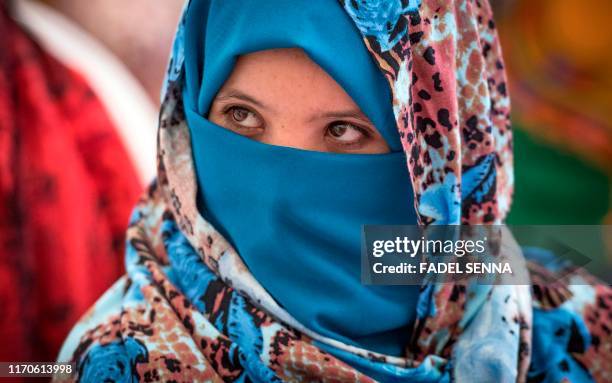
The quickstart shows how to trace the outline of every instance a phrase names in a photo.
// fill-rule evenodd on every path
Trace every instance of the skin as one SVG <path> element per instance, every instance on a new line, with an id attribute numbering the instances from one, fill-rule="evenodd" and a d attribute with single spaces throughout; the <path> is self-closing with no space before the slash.
<path id="1" fill-rule="evenodd" d="M 366 153 L 373 154 L 390 152 L 387 144 L 376 128 L 339 84 L 305 54 L 300 48 L 268 50 L 249 54 L 239 57 L 232 73 L 214 99 L 209 112 L 209 120 L 216 124 L 263 143 L 315 151 L 341 153 Z"/>
<path id="2" fill-rule="evenodd" d="M 130 70 L 145 88 L 154 104 L 159 105 L 159 95 L 175 30 L 184 2 L 183 0 L 86 0 L 44 0 L 44 2 L 53 7 L 78 24 L 116 55 Z"/>

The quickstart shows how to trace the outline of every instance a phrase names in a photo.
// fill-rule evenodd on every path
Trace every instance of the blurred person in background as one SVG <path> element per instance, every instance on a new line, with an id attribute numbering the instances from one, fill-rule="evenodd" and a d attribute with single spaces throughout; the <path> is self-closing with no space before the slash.
<path id="1" fill-rule="evenodd" d="M 123 271 L 124 234 L 130 211 L 144 187 L 152 178 L 155 165 L 155 136 L 153 127 L 156 123 L 159 87 L 171 38 L 180 9 L 179 1 L 157 1 L 154 6 L 150 1 L 60 1 L 0 0 L 0 225 L 0 340 L 0 361 L 54 360 L 67 331 L 94 301 Z M 140 29 L 132 28 L 133 19 L 139 19 Z M 126 9 L 127 4 L 137 4 L 139 9 Z"/>

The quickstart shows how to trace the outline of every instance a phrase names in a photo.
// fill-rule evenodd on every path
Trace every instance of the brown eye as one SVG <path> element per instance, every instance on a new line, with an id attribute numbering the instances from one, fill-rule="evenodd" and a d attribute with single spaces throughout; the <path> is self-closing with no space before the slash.
<path id="1" fill-rule="evenodd" d="M 262 124 L 261 120 L 258 115 L 251 111 L 245 108 L 239 107 L 233 107 L 228 110 L 228 114 L 232 121 L 233 122 L 240 127 L 247 128 L 259 128 Z"/>
<path id="2" fill-rule="evenodd" d="M 334 139 L 343 143 L 348 143 L 360 140 L 365 135 L 361 129 L 351 124 L 347 123 L 337 123 L 329 126 L 328 131 L 329 135 Z"/>
<path id="3" fill-rule="evenodd" d="M 249 112 L 244 109 L 235 108 L 233 109 L 232 110 L 232 116 L 237 122 L 241 122 L 242 121 L 248 117 Z"/>

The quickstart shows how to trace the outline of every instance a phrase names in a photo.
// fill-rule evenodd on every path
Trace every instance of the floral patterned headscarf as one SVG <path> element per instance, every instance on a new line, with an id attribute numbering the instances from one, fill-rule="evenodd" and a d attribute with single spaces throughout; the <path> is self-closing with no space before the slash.
<path id="1" fill-rule="evenodd" d="M 533 287 L 516 285 L 478 286 L 449 283 L 423 286 L 418 302 L 417 319 L 403 357 L 378 354 L 321 335 L 303 326 L 277 304 L 255 279 L 231 245 L 200 215 L 196 206 L 197 189 L 189 138 L 182 102 L 184 39 L 182 23 L 177 33 L 165 86 L 159 124 L 158 177 L 135 208 L 127 233 L 126 276 L 119 280 L 77 325 L 68 338 L 58 360 L 76 363 L 75 374 L 67 379 L 81 381 L 285 381 L 374 382 L 525 381 L 528 376 L 539 381 L 589 381 L 592 377 L 609 382 L 610 338 L 609 310 L 612 303 L 609 287 L 598 285 Z M 352 18 L 392 89 L 394 110 L 415 193 L 415 207 L 421 224 L 501 223 L 509 208 L 512 189 L 512 160 L 509 103 L 500 48 L 488 2 L 477 0 L 438 0 L 408 1 L 346 0 L 339 3 Z M 502 251 L 517 251 L 516 245 L 506 244 Z M 540 270 L 537 277 L 545 281 L 547 270 Z"/>

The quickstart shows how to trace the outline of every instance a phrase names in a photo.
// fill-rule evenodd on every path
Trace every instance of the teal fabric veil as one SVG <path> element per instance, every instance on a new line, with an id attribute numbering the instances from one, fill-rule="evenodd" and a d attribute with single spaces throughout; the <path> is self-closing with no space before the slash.
<path id="1" fill-rule="evenodd" d="M 230 240 L 254 276 L 289 313 L 307 327 L 326 336 L 386 354 L 401 356 L 407 343 L 416 313 L 419 286 L 363 286 L 360 281 L 361 226 L 365 224 L 416 224 L 411 185 L 392 110 L 389 86 L 367 50 L 355 25 L 334 0 L 326 0 L 326 12 L 320 13 L 321 2 L 302 1 L 294 2 L 278 1 L 246 2 L 225 0 L 221 2 L 195 2 L 187 15 L 185 27 L 185 88 L 183 96 L 190 131 L 199 188 L 199 206 L 203 215 Z M 215 125 L 204 118 L 214 96 L 231 72 L 237 56 L 260 50 L 300 47 L 341 85 L 376 125 L 393 152 L 380 155 L 365 155 L 312 152 L 257 143 Z"/>

